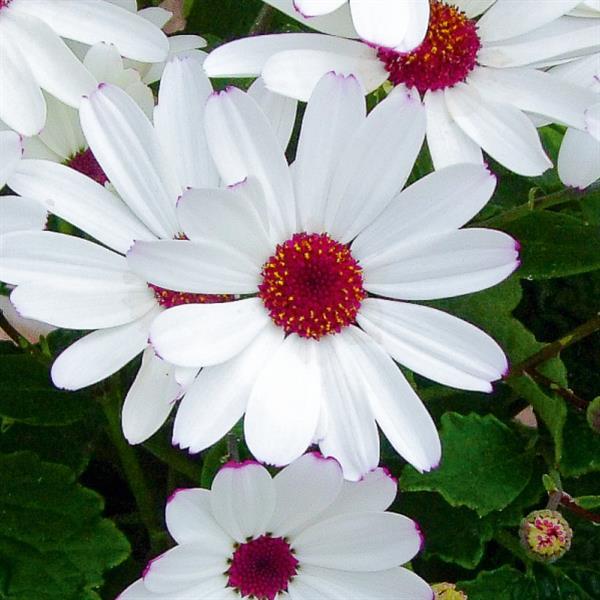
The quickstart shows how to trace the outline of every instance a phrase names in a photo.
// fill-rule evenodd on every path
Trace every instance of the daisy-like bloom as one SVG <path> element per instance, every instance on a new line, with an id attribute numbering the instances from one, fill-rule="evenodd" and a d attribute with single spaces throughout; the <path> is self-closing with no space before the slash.
<path id="1" fill-rule="evenodd" d="M 383 84 L 415 90 L 421 95 L 427 114 L 427 142 L 436 169 L 464 162 L 483 163 L 482 149 L 513 172 L 529 176 L 539 175 L 552 166 L 542 147 L 538 134 L 527 113 L 531 113 L 580 129 L 585 129 L 584 111 L 593 101 L 590 92 L 533 68 L 557 63 L 567 58 L 596 51 L 600 45 L 600 24 L 598 19 L 562 16 L 578 4 L 578 0 L 538 0 L 533 11 L 529 3 L 512 0 L 458 0 L 454 3 L 432 0 L 428 31 L 424 42 L 412 52 L 404 53 L 388 48 L 373 46 L 355 40 L 319 34 L 285 34 L 258 36 L 228 43 L 212 52 L 204 65 L 209 76 L 249 76 L 261 74 L 268 88 L 276 92 L 305 101 L 325 72 L 334 71 L 357 76 L 368 94 Z"/>
<path id="2" fill-rule="evenodd" d="M 178 196 L 188 187 L 216 187 L 220 180 L 207 150 L 203 124 L 205 101 L 213 90 L 202 70 L 203 53 L 193 51 L 171 59 L 163 75 L 153 124 L 129 95 L 115 85 L 103 84 L 81 103 L 81 127 L 99 168 L 111 185 L 110 189 L 71 167 L 44 160 L 23 159 L 9 179 L 10 188 L 22 195 L 37 200 L 51 212 L 74 225 L 102 244 L 53 232 L 25 232 L 4 234 L 0 246 L 0 280 L 17 286 L 10 298 L 21 315 L 65 328 L 93 331 L 66 349 L 53 363 L 52 376 L 55 386 L 75 390 L 107 378 L 143 351 L 142 366 L 123 406 L 123 426 L 125 435 L 132 444 L 145 440 L 164 422 L 191 373 L 187 369 L 177 370 L 157 357 L 148 346 L 149 325 L 163 308 L 191 302 L 217 302 L 229 299 L 202 294 L 187 294 L 149 284 L 131 272 L 123 256 L 135 240 L 174 239 L 182 236 L 175 209 Z M 287 107 L 296 104 L 280 97 L 274 98 L 257 85 L 255 94 L 284 127 L 277 131 L 291 133 Z"/>
<path id="3" fill-rule="evenodd" d="M 383 468 L 374 469 L 358 482 L 344 482 L 339 464 L 318 454 L 306 454 L 272 477 L 264 467 L 255 462 L 229 463 L 218 472 L 210 489 L 180 489 L 172 495 L 166 507 L 166 524 L 177 545 L 149 563 L 142 577 L 120 595 L 118 600 L 234 600 L 242 598 L 261 600 L 432 600 L 433 592 L 430 586 L 414 573 L 400 566 L 416 555 L 423 542 L 417 523 L 402 515 L 386 511 L 395 499 L 397 483 Z"/>
<path id="4" fill-rule="evenodd" d="M 501 232 L 479 229 L 458 230 L 483 207 L 494 191 L 495 179 L 482 165 L 460 165 L 432 174 L 400 193 L 424 140 L 425 112 L 418 99 L 398 89 L 366 118 L 364 94 L 356 78 L 329 74 L 324 77 L 307 106 L 293 170 L 289 168 L 264 115 L 250 97 L 234 87 L 208 99 L 206 121 L 209 146 L 225 184 L 239 182 L 232 191 L 190 190 L 176 206 L 186 241 L 138 242 L 127 255 L 132 268 L 155 285 L 199 293 L 244 295 L 243 299 L 216 305 L 175 307 L 159 315 L 151 329 L 151 341 L 161 358 L 185 367 L 204 367 L 181 403 L 175 422 L 173 442 L 196 453 L 221 438 L 245 413 L 245 440 L 259 461 L 283 466 L 300 456 L 312 442 L 318 442 L 323 453 L 339 460 L 348 479 L 358 479 L 379 463 L 378 423 L 394 447 L 419 470 L 429 470 L 440 462 L 440 441 L 433 421 L 393 359 L 434 380 L 463 389 L 489 391 L 508 366 L 499 346 L 478 328 L 435 309 L 396 300 L 425 300 L 468 293 L 494 285 L 509 275 L 517 265 L 516 241 Z"/>
<path id="5" fill-rule="evenodd" d="M 169 45 L 163 32 L 147 20 L 123 8 L 123 4 L 131 4 L 130 0 L 78 0 L 74 2 L 59 0 L 0 0 L 0 78 L 4 87 L 0 98 L 0 119 L 13 129 L 25 135 L 34 135 L 40 132 L 46 120 L 46 105 L 42 89 L 68 105 L 78 107 L 82 96 L 98 85 L 93 76 L 79 61 L 62 38 L 92 45 L 102 41 L 114 44 L 122 56 L 141 61 L 153 63 L 163 61 L 167 56 Z"/>
<path id="6" fill-rule="evenodd" d="M 426 34 L 429 16 L 429 0 L 379 0 L 375 3 L 371 0 L 265 0 L 270 4 L 295 17 L 301 16 L 310 24 L 312 19 L 338 11 L 340 13 L 333 17 L 332 22 L 346 20 L 350 12 L 357 36 L 370 43 L 379 46 L 393 48 L 400 52 L 406 52 L 412 50 L 422 42 Z"/>
<path id="7" fill-rule="evenodd" d="M 574 84 L 593 91 L 596 97 L 596 103 L 587 109 L 585 115 L 586 127 L 585 131 L 569 128 L 564 136 L 558 156 L 558 173 L 561 180 L 567 186 L 583 189 L 600 179 L 600 54 L 596 54 L 589 57 L 579 59 L 553 68 L 551 72 L 555 75 Z"/>

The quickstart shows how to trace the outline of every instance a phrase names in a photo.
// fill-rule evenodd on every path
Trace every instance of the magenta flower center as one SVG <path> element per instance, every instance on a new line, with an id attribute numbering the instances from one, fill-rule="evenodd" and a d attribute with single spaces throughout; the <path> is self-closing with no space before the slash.
<path id="1" fill-rule="evenodd" d="M 264 535 L 256 539 L 240 545 L 234 552 L 228 573 L 229 577 L 228 585 L 238 590 L 242 597 L 250 596 L 260 600 L 274 600 L 277 594 L 287 590 L 290 580 L 296 575 L 298 562 L 294 556 L 288 543 L 282 538 L 275 538 Z"/>
<path id="2" fill-rule="evenodd" d="M 465 80 L 476 64 L 477 54 L 481 46 L 476 23 L 455 7 L 446 4 L 438 0 L 432 0 L 429 26 L 426 38 L 419 47 L 408 53 L 400 53 L 390 48 L 379 48 L 378 56 L 389 73 L 389 80 L 395 85 L 403 83 L 410 87 L 415 87 L 422 93 L 450 87 Z"/>
<path id="3" fill-rule="evenodd" d="M 148 285 L 152 290 L 158 303 L 165 308 L 170 308 L 185 304 L 205 304 L 220 303 L 230 301 L 234 299 L 232 295 L 217 295 L 183 292 L 166 289 L 149 283 Z"/>
<path id="4" fill-rule="evenodd" d="M 284 329 L 286 333 L 295 333 L 304 338 L 320 339 L 324 335 L 336 333 L 354 322 L 362 301 L 366 295 L 363 286 L 362 270 L 347 246 L 332 239 L 328 234 L 295 233 L 291 239 L 277 246 L 275 252 L 263 266 L 262 273 L 263 280 L 259 287 L 259 294 L 274 323 Z"/>
<path id="5" fill-rule="evenodd" d="M 67 160 L 66 164 L 73 169 L 89 177 L 98 183 L 103 185 L 109 180 L 97 161 L 90 148 L 77 153 Z"/>
<path id="6" fill-rule="evenodd" d="M 9 5 L 12 0 L 0 0 L 0 10 Z"/>

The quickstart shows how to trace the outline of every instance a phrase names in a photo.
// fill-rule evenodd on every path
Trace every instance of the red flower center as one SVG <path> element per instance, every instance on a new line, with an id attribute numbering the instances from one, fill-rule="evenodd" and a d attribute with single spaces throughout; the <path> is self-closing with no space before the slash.
<path id="1" fill-rule="evenodd" d="M 481 42 L 477 33 L 477 24 L 454 6 L 450 6 L 438 0 L 432 0 L 428 32 L 422 44 L 410 53 L 400 53 L 392 49 L 380 48 L 377 55 L 389 73 L 389 80 L 395 85 L 403 83 L 410 87 L 415 87 L 422 93 L 450 87 L 465 80 L 476 64 L 477 53 L 481 47 Z"/>
<path id="2" fill-rule="evenodd" d="M 165 308 L 170 308 L 185 304 L 203 304 L 220 303 L 230 301 L 235 298 L 231 295 L 215 295 L 183 292 L 166 289 L 149 283 L 148 285 L 153 291 L 156 299 L 159 304 Z"/>
<path id="3" fill-rule="evenodd" d="M 8 5 L 12 0 L 0 0 L 0 10 Z"/>
<path id="4" fill-rule="evenodd" d="M 94 180 L 99 184 L 104 185 L 108 181 L 107 177 L 90 149 L 89 148 L 79 152 L 66 161 L 66 165 Z"/>
<path id="5" fill-rule="evenodd" d="M 295 333 L 302 337 L 318 339 L 327 334 L 339 333 L 341 329 L 353 323 L 362 301 L 366 296 L 363 286 L 362 270 L 347 246 L 332 239 L 326 234 L 306 233 L 295 233 L 291 239 L 277 246 L 275 253 L 264 265 L 262 271 L 263 281 L 259 287 L 259 294 L 274 323 L 280 326 L 288 333 Z"/>
<path id="6" fill-rule="evenodd" d="M 286 591 L 290 580 L 296 575 L 298 562 L 294 556 L 288 543 L 282 538 L 275 538 L 264 535 L 256 539 L 240 545 L 234 552 L 228 573 L 229 577 L 228 585 L 238 590 L 242 597 L 252 596 L 258 600 L 273 600 L 279 592 Z"/>

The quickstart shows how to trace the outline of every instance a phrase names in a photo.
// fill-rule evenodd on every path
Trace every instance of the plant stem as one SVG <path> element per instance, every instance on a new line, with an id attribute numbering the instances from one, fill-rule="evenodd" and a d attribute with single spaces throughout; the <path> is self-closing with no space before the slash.
<path id="1" fill-rule="evenodd" d="M 533 199 L 527 202 L 496 216 L 477 223 L 477 227 L 498 227 L 523 217 L 536 210 L 541 210 L 567 203 L 580 197 L 578 192 L 568 187 L 557 192 Z"/>
<path id="2" fill-rule="evenodd" d="M 143 447 L 162 462 L 183 475 L 187 477 L 196 484 L 200 484 L 202 471 L 201 466 L 195 463 L 184 455 L 177 451 L 162 439 L 157 436 L 155 436 L 143 443 Z"/>
<path id="3" fill-rule="evenodd" d="M 159 524 L 154 508 L 153 495 L 145 477 L 137 457 L 135 449 L 127 443 L 122 434 L 120 420 L 119 396 L 115 394 L 107 394 L 100 399 L 100 403 L 103 409 L 107 423 L 107 432 L 118 453 L 128 484 L 138 507 L 141 519 L 149 535 L 152 552 L 156 552 L 158 546 L 162 541 L 162 536 Z"/>
<path id="4" fill-rule="evenodd" d="M 560 500 L 560 505 L 566 508 L 566 509 L 583 518 L 594 523 L 600 523 L 600 515 L 587 510 L 581 507 L 566 493 L 562 492 Z"/>
<path id="5" fill-rule="evenodd" d="M 541 373 L 536 369 L 531 369 L 525 372 L 536 382 L 552 390 L 574 406 L 577 410 L 586 410 L 589 402 L 581 398 L 569 389 L 561 386 Z"/>
<path id="6" fill-rule="evenodd" d="M 268 29 L 273 18 L 275 13 L 273 7 L 265 4 L 263 6 L 258 14 L 256 19 L 249 31 L 249 36 L 257 35 L 265 33 Z"/>
<path id="7" fill-rule="evenodd" d="M 10 323 L 6 318 L 2 310 L 0 310 L 0 327 L 10 338 L 13 341 L 20 347 L 23 348 L 23 342 L 28 343 L 21 335 Z"/>

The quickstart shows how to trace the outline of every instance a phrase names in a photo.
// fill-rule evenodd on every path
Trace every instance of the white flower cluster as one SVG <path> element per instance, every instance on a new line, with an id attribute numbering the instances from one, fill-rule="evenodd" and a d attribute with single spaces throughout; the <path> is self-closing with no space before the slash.
<path id="1" fill-rule="evenodd" d="M 267 0 L 272 5 L 316 32 L 260 35 L 232 41 L 205 55 L 203 38 L 187 35 L 167 38 L 161 30 L 171 15 L 158 7 L 137 11 L 136 0 L 0 0 L 0 182 L 17 194 L 0 196 L 0 280 L 13 289 L 0 305 L 19 331 L 33 340 L 57 327 L 88 332 L 55 359 L 51 376 L 56 387 L 75 390 L 100 382 L 142 354 L 141 367 L 123 403 L 123 434 L 132 445 L 145 441 L 162 426 L 176 406 L 172 443 L 195 454 L 211 446 L 243 418 L 245 443 L 258 462 L 286 467 L 274 477 L 256 462 L 225 465 L 210 489 L 179 491 L 167 505 L 167 526 L 178 545 L 150 565 L 142 578 L 122 594 L 122 600 L 254 597 L 260 599 L 431 599 L 432 588 L 401 566 L 419 552 L 420 534 L 412 521 L 387 511 L 397 487 L 379 466 L 379 428 L 397 452 L 421 472 L 438 466 L 442 452 L 435 424 L 398 364 L 443 385 L 486 393 L 509 369 L 503 350 L 486 333 L 459 318 L 417 302 L 458 296 L 489 288 L 507 278 L 519 265 L 519 243 L 503 232 L 466 226 L 491 198 L 497 183 L 484 155 L 519 175 L 539 176 L 552 166 L 535 127 L 550 123 L 568 127 L 557 163 L 564 184 L 584 189 L 600 177 L 600 3 L 593 0 Z M 258 77 L 246 93 L 234 87 L 213 93 L 211 77 Z M 406 185 L 426 141 L 435 171 Z M 306 103 L 293 164 L 284 155 L 295 126 L 298 100 Z M 45 230 L 48 212 L 71 225 L 77 235 Z M 376 90 L 379 103 L 368 112 L 365 96 Z M 149 85 L 160 80 L 157 102 Z M 303 454 L 314 443 L 321 453 Z"/>

